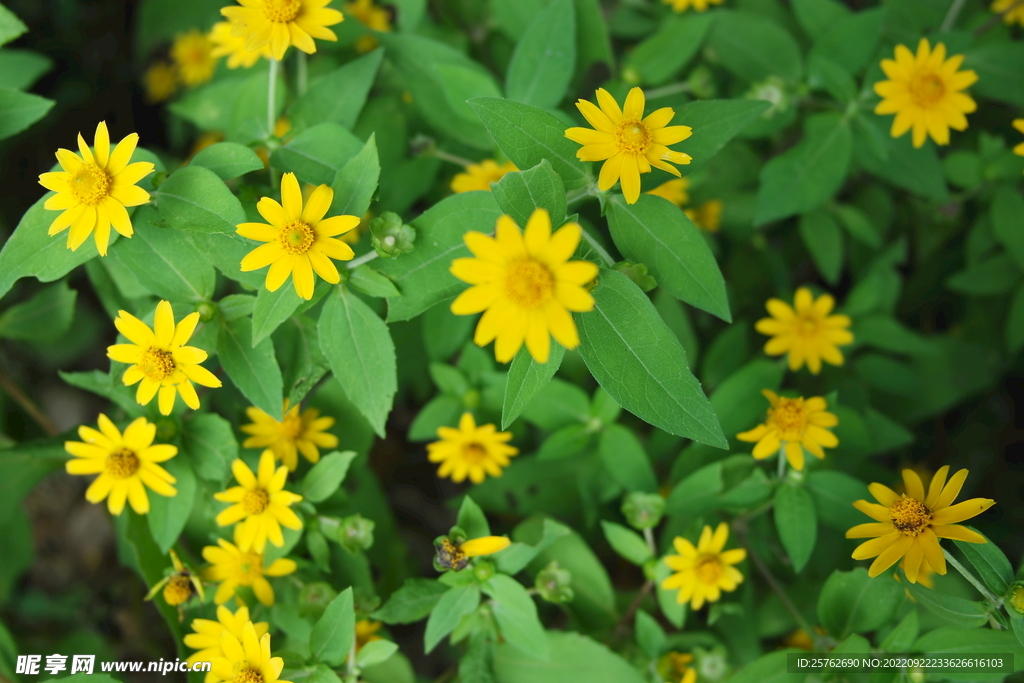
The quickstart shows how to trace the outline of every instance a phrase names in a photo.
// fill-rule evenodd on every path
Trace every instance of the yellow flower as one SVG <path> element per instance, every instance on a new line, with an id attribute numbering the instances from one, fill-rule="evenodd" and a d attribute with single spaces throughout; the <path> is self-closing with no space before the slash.
<path id="1" fill-rule="evenodd" d="M 838 439 L 827 429 L 838 425 L 838 419 L 834 414 L 827 412 L 827 401 L 821 397 L 813 397 L 808 399 L 780 397 L 771 390 L 765 389 L 761 393 L 771 402 L 766 421 L 753 429 L 736 435 L 739 440 L 747 442 L 757 442 L 751 454 L 758 459 L 768 458 L 783 449 L 790 465 L 798 471 L 804 468 L 804 449 L 820 459 L 824 458 L 822 447 L 833 448 L 839 444 Z"/>
<path id="2" fill-rule="evenodd" d="M 195 29 L 176 35 L 170 50 L 170 55 L 177 68 L 178 73 L 183 83 L 188 86 L 193 87 L 211 80 L 215 71 L 217 58 L 212 51 L 213 45 L 207 34 Z"/>
<path id="3" fill-rule="evenodd" d="M 149 66 L 143 76 L 143 83 L 145 90 L 145 101 L 150 104 L 156 104 L 167 100 L 176 92 L 178 85 L 178 76 L 173 64 L 165 61 L 158 61 Z"/>
<path id="4" fill-rule="evenodd" d="M 496 222 L 495 238 L 475 231 L 468 231 L 463 238 L 475 258 L 457 258 L 453 262 L 449 272 L 472 286 L 460 294 L 451 305 L 451 311 L 457 315 L 468 315 L 486 311 L 479 321 L 474 336 L 476 345 L 483 346 L 496 339 L 495 356 L 500 363 L 510 362 L 524 342 L 533 358 L 540 363 L 547 363 L 550 351 L 550 333 L 564 348 L 571 349 L 579 345 L 578 332 L 569 311 L 584 312 L 593 310 L 594 300 L 584 286 L 597 276 L 598 266 L 588 261 L 569 261 L 581 238 L 582 230 L 577 223 L 566 223 L 552 235 L 550 218 L 546 210 L 537 208 L 528 221 L 524 235 L 511 217 L 503 214 Z"/>
<path id="5" fill-rule="evenodd" d="M 191 665 L 197 662 L 213 661 L 224 656 L 221 646 L 222 635 L 226 632 L 241 640 L 245 625 L 251 622 L 248 608 L 242 605 L 234 614 L 226 607 L 220 604 L 217 608 L 217 620 L 195 618 L 191 623 L 192 633 L 185 635 L 183 641 L 186 646 L 197 651 L 186 660 Z M 253 623 L 255 634 L 259 639 L 268 632 L 268 622 Z M 223 679 L 219 678 L 212 669 L 206 674 L 205 683 L 217 683 Z"/>
<path id="6" fill-rule="evenodd" d="M 239 485 L 214 494 L 214 499 L 234 504 L 218 514 L 216 521 L 221 527 L 238 523 L 236 534 L 240 550 L 263 552 L 267 541 L 280 548 L 284 543 L 281 526 L 296 530 L 302 529 L 302 523 L 298 516 L 290 509 L 291 505 L 302 500 L 302 496 L 283 490 L 289 469 L 283 465 L 274 471 L 274 453 L 268 449 L 261 454 L 257 476 L 240 458 L 233 461 L 231 468 Z"/>
<path id="7" fill-rule="evenodd" d="M 257 50 L 247 50 L 245 46 L 247 41 L 245 37 L 235 36 L 232 32 L 231 22 L 224 21 L 215 23 L 208 35 L 208 39 L 212 45 L 211 54 L 214 58 L 227 57 L 226 66 L 231 69 L 242 68 L 250 68 L 262 57 L 270 59 L 271 55 L 269 44 Z"/>
<path id="8" fill-rule="evenodd" d="M 868 489 L 880 504 L 859 500 L 852 505 L 876 521 L 855 526 L 846 532 L 846 538 L 872 538 L 856 548 L 851 556 L 858 561 L 878 556 L 869 568 L 869 576 L 876 577 L 905 556 L 905 572 L 910 583 L 917 583 L 924 561 L 939 575 L 946 574 L 946 564 L 939 539 L 946 538 L 972 543 L 986 543 L 985 538 L 976 532 L 957 524 L 983 512 L 996 503 L 990 499 L 974 498 L 952 505 L 968 474 L 968 469 L 962 469 L 947 480 L 949 466 L 943 466 L 935 474 L 926 493 L 921 479 L 913 470 L 904 469 L 902 473 L 907 493 L 899 496 L 891 489 L 879 483 L 872 483 Z"/>
<path id="9" fill-rule="evenodd" d="M 962 132 L 969 126 L 964 115 L 977 109 L 974 100 L 962 91 L 978 80 L 975 71 L 958 71 L 964 55 L 956 55 L 946 59 L 946 49 L 943 43 L 938 43 L 932 51 L 927 39 L 921 38 L 916 56 L 904 45 L 898 45 L 895 50 L 895 60 L 883 59 L 880 65 L 890 80 L 876 82 L 873 89 L 883 99 L 875 108 L 875 114 L 896 114 L 891 130 L 891 137 L 900 137 L 913 127 L 912 138 L 914 147 L 921 147 L 928 135 L 939 145 L 949 144 L 949 127 Z"/>
<path id="10" fill-rule="evenodd" d="M 927 560 L 923 560 L 918 571 L 917 583 L 929 588 L 934 588 L 934 576 L 935 572 L 928 563 Z M 900 561 L 899 568 L 906 572 L 906 556 Z M 909 590 L 905 590 L 906 597 L 912 601 L 917 602 Z M 896 581 L 901 582 L 902 580 L 898 573 L 892 575 Z"/>
<path id="11" fill-rule="evenodd" d="M 334 237 L 358 227 L 360 220 L 357 216 L 337 216 L 323 219 L 333 200 L 334 192 L 328 185 L 321 185 L 314 191 L 304 209 L 301 191 L 294 173 L 284 173 L 282 180 L 282 205 L 269 197 L 263 197 L 257 205 L 258 212 L 271 224 L 257 223 L 238 224 L 236 232 L 245 237 L 266 243 L 250 252 L 241 262 L 241 271 L 246 272 L 270 266 L 265 283 L 267 291 L 276 291 L 291 275 L 297 295 L 307 300 L 311 300 L 314 290 L 314 272 L 330 284 L 340 283 L 340 275 L 332 260 L 351 260 L 354 255 L 352 248 Z"/>
<path id="12" fill-rule="evenodd" d="M 363 619 L 356 622 L 355 627 L 355 647 L 357 652 L 368 643 L 374 641 L 383 639 L 377 634 L 377 632 L 382 626 L 382 622 Z"/>
<path id="13" fill-rule="evenodd" d="M 675 572 L 660 584 L 666 590 L 678 589 L 677 602 L 681 604 L 689 602 L 692 610 L 698 610 L 707 602 L 714 602 L 720 599 L 722 591 L 734 591 L 743 579 L 741 572 L 733 566 L 746 558 L 746 549 L 724 550 L 729 531 L 727 523 L 722 522 L 713 533 L 710 526 L 705 525 L 696 548 L 688 539 L 680 537 L 674 538 L 674 546 L 679 554 L 665 556 L 664 563 Z"/>
<path id="14" fill-rule="evenodd" d="M 205 601 L 205 593 L 201 581 L 197 575 L 192 573 L 190 569 L 184 566 L 173 549 L 169 550 L 174 572 L 155 584 L 145 597 L 146 601 L 152 600 L 159 591 L 163 588 L 163 598 L 169 606 L 179 607 L 195 595 L 199 596 L 201 603 Z"/>
<path id="15" fill-rule="evenodd" d="M 1018 131 L 1024 134 L 1024 118 L 1016 119 L 1012 122 L 1014 128 Z M 1019 156 L 1024 156 L 1024 141 L 1014 146 L 1013 153 Z M 1021 7 L 1024 7 L 1024 3 L 1022 3 Z"/>
<path id="16" fill-rule="evenodd" d="M 211 671 L 215 676 L 215 680 L 230 681 L 234 683 L 291 683 L 278 678 L 285 664 L 281 657 L 271 657 L 271 637 L 269 633 L 257 634 L 255 625 L 248 621 L 244 626 L 240 637 L 226 629 L 222 632 L 220 646 L 222 656 L 212 659 Z"/>
<path id="17" fill-rule="evenodd" d="M 695 658 L 692 654 L 672 651 L 659 658 L 657 665 L 657 673 L 668 683 L 695 683 L 697 679 L 697 672 L 692 666 Z"/>
<path id="18" fill-rule="evenodd" d="M 999 14 L 1005 13 L 1003 17 L 1004 22 L 1008 24 L 1017 23 L 1024 27 L 1024 4 L 1018 0 L 994 0 L 991 8 L 992 12 Z"/>
<path id="19" fill-rule="evenodd" d="M 138 143 L 138 133 L 127 135 L 111 152 L 108 131 L 105 122 L 99 122 L 94 139 L 94 149 L 90 150 L 80 132 L 78 136 L 79 155 L 61 147 L 55 155 L 63 171 L 42 173 L 38 182 L 44 187 L 57 193 L 45 202 L 45 209 L 63 211 L 50 225 L 48 234 L 52 236 L 70 228 L 67 245 L 74 252 L 93 232 L 99 255 L 106 256 L 111 224 L 122 236 L 131 237 L 133 228 L 126 208 L 145 204 L 150 201 L 150 194 L 135 184 L 154 171 L 154 165 L 149 162 L 129 163 Z"/>
<path id="20" fill-rule="evenodd" d="M 695 208 L 686 209 L 684 212 L 696 226 L 700 229 L 710 233 L 714 233 L 719 232 L 723 205 L 721 200 L 716 199 L 712 199 Z"/>
<path id="21" fill-rule="evenodd" d="M 722 4 L 723 0 L 661 0 L 666 4 L 672 5 L 673 11 L 677 13 L 683 12 L 692 7 L 695 11 L 704 12 L 708 10 L 710 5 L 715 4 Z"/>
<path id="22" fill-rule="evenodd" d="M 204 578 L 214 582 L 220 582 L 214 598 L 216 604 L 221 605 L 234 596 L 237 586 L 251 586 L 258 600 L 267 607 L 274 603 L 274 591 L 265 576 L 278 577 L 293 573 L 298 567 L 293 560 L 286 558 L 276 559 L 265 569 L 263 554 L 252 550 L 242 551 L 238 546 L 223 539 L 218 539 L 218 546 L 205 546 L 202 552 L 203 558 L 212 565 L 204 573 Z M 236 527 L 235 540 L 238 541 L 238 528 Z"/>
<path id="23" fill-rule="evenodd" d="M 153 329 L 122 309 L 114 322 L 116 327 L 131 343 L 108 346 L 107 356 L 114 361 L 131 364 L 123 374 L 122 381 L 127 387 L 139 383 L 136 399 L 140 405 L 147 405 L 159 391 L 158 405 L 161 414 L 170 415 L 178 393 L 187 406 L 194 410 L 201 406 L 192 382 L 211 388 L 223 386 L 219 379 L 199 364 L 207 359 L 207 353 L 198 348 L 185 345 L 192 335 L 199 320 L 199 312 L 190 313 L 176 325 L 170 303 L 162 300 L 156 307 Z"/>
<path id="24" fill-rule="evenodd" d="M 646 192 L 648 194 L 661 197 L 669 201 L 678 207 L 682 207 L 689 202 L 689 196 L 687 191 L 689 187 L 689 182 L 688 178 L 675 178 L 667 181 L 655 188 Z"/>
<path id="25" fill-rule="evenodd" d="M 374 0 L 356 0 L 344 4 L 344 11 L 353 16 L 370 30 L 380 32 L 388 32 L 392 30 L 389 11 L 374 4 Z M 373 35 L 363 35 L 357 41 L 355 45 L 357 53 L 365 53 L 374 49 L 379 43 Z"/>
<path id="26" fill-rule="evenodd" d="M 450 477 L 455 483 L 460 483 L 468 477 L 474 483 L 481 483 L 489 475 L 495 477 L 501 476 L 503 467 L 509 466 L 511 457 L 518 453 L 518 449 L 506 443 L 513 437 L 510 432 L 498 432 L 493 424 L 488 424 L 477 427 L 471 413 L 465 411 L 460 420 L 458 429 L 447 427 L 439 427 L 437 431 L 440 440 L 427 445 L 429 461 L 441 464 L 437 473 L 439 477 Z"/>
<path id="27" fill-rule="evenodd" d="M 599 108 L 592 103 L 582 99 L 577 102 L 577 107 L 594 129 L 577 127 L 566 129 L 565 136 L 583 146 L 576 154 L 581 161 L 605 161 L 600 171 L 598 184 L 601 191 L 608 191 L 621 177 L 621 188 L 627 203 L 632 204 L 638 200 L 640 192 L 640 174 L 650 172 L 652 166 L 680 177 L 680 172 L 671 164 L 690 164 L 691 156 L 667 148 L 691 136 L 691 128 L 687 126 L 667 126 L 676 113 L 669 107 L 660 108 L 644 118 L 645 99 L 641 88 L 631 88 L 621 111 L 612 95 L 602 88 L 596 91 Z"/>
<path id="28" fill-rule="evenodd" d="M 233 35 L 246 38 L 244 49 L 254 52 L 269 44 L 273 59 L 281 60 L 290 45 L 308 54 L 316 52 L 315 38 L 337 42 L 337 35 L 327 27 L 340 23 L 343 19 L 342 12 L 327 7 L 331 0 L 240 0 L 242 6 L 233 6 L 222 8 L 220 13 L 231 22 Z"/>
<path id="29" fill-rule="evenodd" d="M 193 145 L 188 158 L 189 161 L 202 150 L 223 140 L 224 136 L 222 132 L 213 131 L 209 132 L 204 132 L 199 135 Z"/>
<path id="30" fill-rule="evenodd" d="M 766 354 L 772 356 L 781 355 L 788 352 L 788 364 L 791 371 L 799 370 L 805 363 L 814 375 L 820 372 L 822 360 L 832 365 L 841 366 L 845 360 L 837 346 L 853 343 L 854 336 L 847 328 L 852 324 L 847 315 L 829 315 L 834 305 L 834 298 L 826 294 L 815 300 L 809 289 L 801 287 L 797 290 L 794 301 L 795 309 L 783 301 L 773 298 L 767 301 L 766 308 L 771 316 L 757 321 L 755 328 L 760 333 L 771 336 L 764 348 Z"/>
<path id="31" fill-rule="evenodd" d="M 310 463 L 317 463 L 320 457 L 319 447 L 332 448 L 338 446 L 338 438 L 334 435 L 325 432 L 336 422 L 333 417 L 320 417 L 318 409 L 308 408 L 300 414 L 299 403 L 289 409 L 290 401 L 286 398 L 283 403 L 283 420 L 279 422 L 257 407 L 247 407 L 246 413 L 252 423 L 240 427 L 242 431 L 251 435 L 243 443 L 244 448 L 265 448 L 264 454 L 269 451 L 292 472 L 297 468 L 297 452 L 301 452 Z"/>
<path id="32" fill-rule="evenodd" d="M 150 507 L 146 487 L 163 496 L 172 497 L 178 493 L 172 485 L 177 480 L 158 464 L 176 456 L 179 449 L 172 445 L 162 444 L 153 445 L 157 426 L 140 417 L 133 421 L 122 434 L 106 415 L 100 414 L 98 418 L 99 431 L 83 425 L 77 429 L 82 442 L 65 441 L 65 451 L 76 457 L 66 462 L 66 472 L 75 475 L 99 474 L 86 491 L 86 499 L 93 504 L 107 499 L 108 509 L 113 515 L 121 515 L 127 498 L 136 514 L 146 514 Z"/>
<path id="33" fill-rule="evenodd" d="M 450 186 L 453 192 L 458 193 L 473 191 L 491 191 L 491 183 L 498 181 L 508 173 L 520 170 L 512 162 L 508 161 L 499 166 L 495 160 L 487 159 L 477 164 L 469 164 L 466 168 L 466 172 L 455 175 L 452 180 Z"/>
<path id="34" fill-rule="evenodd" d="M 459 546 L 461 553 L 468 558 L 493 554 L 505 549 L 512 543 L 507 537 L 491 536 L 487 536 L 466 541 Z"/>

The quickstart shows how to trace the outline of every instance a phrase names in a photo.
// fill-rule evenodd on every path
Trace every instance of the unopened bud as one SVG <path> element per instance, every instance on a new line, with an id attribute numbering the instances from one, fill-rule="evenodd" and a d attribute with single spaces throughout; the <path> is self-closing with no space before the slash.
<path id="1" fill-rule="evenodd" d="M 627 260 L 617 263 L 611 268 L 625 275 L 636 284 L 645 292 L 652 290 L 658 285 L 653 277 L 648 274 L 647 265 Z"/>
<path id="2" fill-rule="evenodd" d="M 635 528 L 641 530 L 655 527 L 659 524 L 664 513 L 665 505 L 664 499 L 658 494 L 639 492 L 632 492 L 626 496 L 621 509 L 629 524 Z"/>
<path id="3" fill-rule="evenodd" d="M 394 258 L 412 250 L 416 236 L 416 232 L 411 226 L 405 225 L 398 214 L 391 212 L 383 212 L 380 216 L 370 221 L 370 229 L 373 247 L 381 257 Z"/>
<path id="4" fill-rule="evenodd" d="M 702 64 L 692 70 L 688 78 L 689 90 L 694 97 L 702 99 L 710 99 L 715 97 L 717 93 L 717 87 L 711 69 Z"/>
<path id="5" fill-rule="evenodd" d="M 495 569 L 494 564 L 486 560 L 478 560 L 473 569 L 473 573 L 476 580 L 482 583 L 485 582 L 495 575 Z"/>
<path id="6" fill-rule="evenodd" d="M 196 304 L 194 311 L 199 313 L 200 321 L 204 322 L 211 322 L 217 314 L 217 309 L 216 305 L 208 301 L 202 301 Z"/>
<path id="7" fill-rule="evenodd" d="M 355 514 L 340 520 L 337 535 L 338 542 L 351 553 L 355 553 L 359 550 L 368 550 L 373 544 L 375 523 L 371 520 L 364 518 L 360 514 Z"/>
<path id="8" fill-rule="evenodd" d="M 317 619 L 321 616 L 329 603 L 336 597 L 337 593 L 330 584 L 323 582 L 313 582 L 303 585 L 299 595 L 299 611 L 302 616 Z"/>
<path id="9" fill-rule="evenodd" d="M 1008 610 L 1012 616 L 1019 616 L 1024 615 L 1024 581 L 1018 581 L 1013 584 L 1008 591 L 1006 597 L 1006 603 Z"/>
<path id="10" fill-rule="evenodd" d="M 535 586 L 537 592 L 544 600 L 554 603 L 563 603 L 572 601 L 574 597 L 573 590 L 570 585 L 572 577 L 569 571 L 560 567 L 557 561 L 552 561 L 536 575 Z"/>

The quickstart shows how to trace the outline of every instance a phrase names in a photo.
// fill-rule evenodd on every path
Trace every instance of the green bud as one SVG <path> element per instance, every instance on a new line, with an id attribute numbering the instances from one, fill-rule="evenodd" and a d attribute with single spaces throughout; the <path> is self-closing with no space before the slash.
<path id="1" fill-rule="evenodd" d="M 664 513 L 665 502 L 661 495 L 641 492 L 632 492 L 626 496 L 621 509 L 629 524 L 635 528 L 641 530 L 654 527 L 659 524 Z"/>
<path id="2" fill-rule="evenodd" d="M 197 303 L 194 310 L 200 314 L 200 321 L 205 322 L 203 323 L 209 322 L 216 317 L 218 309 L 214 303 L 207 301 L 202 301 Z"/>
<path id="3" fill-rule="evenodd" d="M 373 544 L 375 523 L 371 520 L 364 518 L 358 513 L 341 519 L 337 532 L 337 541 L 351 553 L 355 553 L 359 550 L 368 550 Z"/>
<path id="4" fill-rule="evenodd" d="M 1009 589 L 1006 595 L 1006 604 L 1008 612 L 1013 616 L 1020 616 L 1024 615 L 1024 581 L 1016 581 Z"/>
<path id="5" fill-rule="evenodd" d="M 476 580 L 482 583 L 488 581 L 496 572 L 494 564 L 488 560 L 478 559 L 473 569 L 473 572 Z"/>
<path id="6" fill-rule="evenodd" d="M 717 87 L 711 69 L 702 63 L 691 71 L 688 79 L 688 83 L 690 91 L 696 98 L 705 99 L 710 99 L 715 97 L 717 93 Z"/>
<path id="7" fill-rule="evenodd" d="M 761 82 L 754 84 L 746 94 L 746 99 L 764 100 L 770 102 L 772 106 L 762 114 L 762 118 L 770 119 L 790 108 L 790 102 L 789 95 L 786 90 L 784 81 L 776 76 L 772 76 Z"/>
<path id="8" fill-rule="evenodd" d="M 924 683 L 927 679 L 926 671 L 921 667 L 915 667 L 907 670 L 907 679 L 912 683 Z"/>
<path id="9" fill-rule="evenodd" d="M 462 402 L 464 407 L 468 410 L 473 410 L 480 406 L 481 395 L 479 391 L 475 389 L 471 389 L 462 394 Z"/>
<path id="10" fill-rule="evenodd" d="M 302 616 L 317 619 L 321 616 L 329 603 L 336 597 L 337 593 L 330 584 L 323 582 L 313 582 L 303 585 L 299 595 L 299 611 Z"/>
<path id="11" fill-rule="evenodd" d="M 574 594 L 570 584 L 572 577 L 568 570 L 560 568 L 557 561 L 552 561 L 536 575 L 535 586 L 538 594 L 545 600 L 554 603 L 565 603 L 573 600 Z"/>
<path id="12" fill-rule="evenodd" d="M 412 227 L 404 224 L 400 216 L 392 212 L 383 212 L 380 216 L 370 221 L 370 231 L 374 248 L 381 257 L 394 258 L 412 250 L 416 237 L 416 232 Z"/>
<path id="13" fill-rule="evenodd" d="M 652 290 L 658 285 L 655 279 L 648 274 L 647 265 L 627 260 L 617 263 L 611 268 L 625 275 L 636 284 L 645 292 Z"/>
<path id="14" fill-rule="evenodd" d="M 641 78 L 640 74 L 634 67 L 626 67 L 621 73 L 622 80 L 627 84 L 633 86 L 639 85 Z"/>
<path id="15" fill-rule="evenodd" d="M 163 417 L 156 421 L 156 439 L 162 442 L 171 441 L 178 433 L 179 429 L 177 421 L 169 417 Z"/>
<path id="16" fill-rule="evenodd" d="M 726 650 L 722 647 L 718 646 L 710 650 L 704 650 L 696 647 L 693 652 L 695 658 L 694 667 L 697 672 L 697 679 L 701 681 L 719 681 L 726 677 L 729 672 Z"/>
<path id="17" fill-rule="evenodd" d="M 469 539 L 466 533 L 460 526 L 452 526 L 446 538 L 453 544 L 459 547 Z"/>

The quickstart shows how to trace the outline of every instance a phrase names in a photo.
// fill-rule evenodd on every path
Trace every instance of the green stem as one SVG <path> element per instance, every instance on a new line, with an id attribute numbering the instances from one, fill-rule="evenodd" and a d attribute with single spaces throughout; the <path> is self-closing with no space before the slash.
<path id="1" fill-rule="evenodd" d="M 949 551 L 943 548 L 943 553 L 948 563 L 952 565 L 958 571 L 994 606 L 998 608 L 1001 604 L 1001 600 L 993 594 L 966 568 L 961 563 L 955 559 Z"/>
<path id="2" fill-rule="evenodd" d="M 467 168 L 471 165 L 476 163 L 476 162 L 446 152 L 435 147 L 430 153 L 434 156 L 442 160 Z"/>
<path id="3" fill-rule="evenodd" d="M 947 32 L 951 30 L 966 0 L 953 0 L 948 12 L 940 28 L 940 32 Z"/>
<path id="4" fill-rule="evenodd" d="M 275 114 L 277 73 L 278 72 L 279 62 L 271 56 L 269 62 L 267 121 L 267 137 L 269 138 L 273 136 L 275 125 Z"/>
<path id="5" fill-rule="evenodd" d="M 353 269 L 368 262 L 378 258 L 379 254 L 375 251 L 371 251 L 359 257 L 345 263 L 346 268 Z"/>
<path id="6" fill-rule="evenodd" d="M 675 94 L 689 91 L 691 88 L 689 82 L 684 81 L 659 88 L 648 90 L 645 94 L 646 100 L 652 100 Z"/>
<path id="7" fill-rule="evenodd" d="M 798 626 L 807 633 L 809 637 L 817 643 L 820 638 L 809 623 L 803 616 L 790 599 L 784 588 L 777 580 L 750 544 L 745 530 L 737 529 L 737 536 L 741 537 L 741 542 L 754 564 L 770 587 L 777 595 L 785 608 L 794 619 Z"/>
<path id="8" fill-rule="evenodd" d="M 296 50 L 297 55 L 296 74 L 296 83 L 297 93 L 300 97 L 307 91 L 308 85 L 307 54 L 299 50 Z"/>
<path id="9" fill-rule="evenodd" d="M 643 535 L 646 542 L 653 556 L 656 557 L 658 556 L 658 551 L 653 534 L 653 530 L 649 527 L 643 529 Z"/>
<path id="10" fill-rule="evenodd" d="M 615 262 L 614 262 L 608 252 L 584 229 L 582 229 L 582 235 L 588 244 L 602 259 L 609 268 L 613 267 Z"/>
<path id="11" fill-rule="evenodd" d="M 781 482 L 785 478 L 787 461 L 785 450 L 785 443 L 780 448 L 778 456 L 778 478 Z"/>

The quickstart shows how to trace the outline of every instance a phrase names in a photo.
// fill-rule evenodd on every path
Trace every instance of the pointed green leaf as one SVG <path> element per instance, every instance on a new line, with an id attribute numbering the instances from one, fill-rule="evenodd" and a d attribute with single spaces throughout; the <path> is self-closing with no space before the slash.
<path id="1" fill-rule="evenodd" d="M 250 317 L 240 317 L 234 320 L 222 322 L 218 337 L 218 356 L 227 375 L 244 396 L 254 405 L 276 419 L 280 419 L 283 402 L 283 384 L 281 371 L 276 359 L 271 339 L 265 339 L 257 345 L 252 345 L 252 325 Z"/>
<path id="2" fill-rule="evenodd" d="M 573 76 L 576 59 L 575 47 L 576 25 L 573 0 L 556 0 L 536 14 L 517 44 L 507 71 L 506 90 L 509 99 L 541 108 L 554 108 L 563 98 Z"/>

